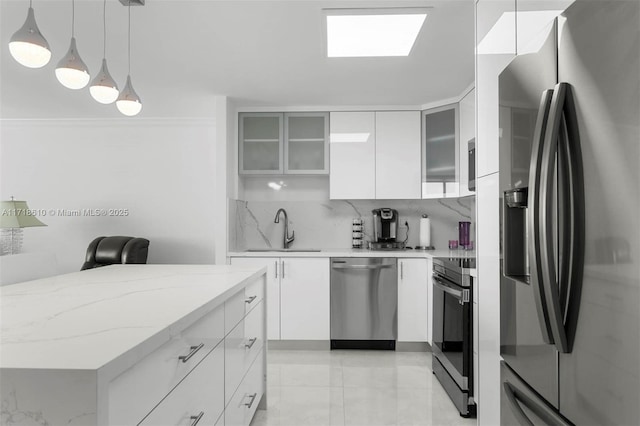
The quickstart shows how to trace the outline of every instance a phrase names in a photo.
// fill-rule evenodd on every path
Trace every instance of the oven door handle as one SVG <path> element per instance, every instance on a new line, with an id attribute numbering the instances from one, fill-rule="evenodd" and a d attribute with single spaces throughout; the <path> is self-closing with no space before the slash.
<path id="1" fill-rule="evenodd" d="M 433 285 L 439 289 L 453 296 L 459 300 L 460 304 L 463 304 L 469 302 L 469 294 L 468 290 L 457 290 L 450 287 L 446 285 L 443 281 L 438 278 L 434 276 L 433 279 Z"/>

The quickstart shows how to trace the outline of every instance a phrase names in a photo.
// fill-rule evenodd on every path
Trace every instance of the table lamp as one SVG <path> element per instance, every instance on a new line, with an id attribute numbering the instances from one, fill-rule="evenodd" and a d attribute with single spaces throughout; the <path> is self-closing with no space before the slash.
<path id="1" fill-rule="evenodd" d="M 41 226 L 47 226 L 35 217 L 27 205 L 26 201 L 17 201 L 12 196 L 10 201 L 0 201 L 0 218 L 1 238 L 0 255 L 19 254 L 22 247 L 23 235 L 22 228 Z"/>

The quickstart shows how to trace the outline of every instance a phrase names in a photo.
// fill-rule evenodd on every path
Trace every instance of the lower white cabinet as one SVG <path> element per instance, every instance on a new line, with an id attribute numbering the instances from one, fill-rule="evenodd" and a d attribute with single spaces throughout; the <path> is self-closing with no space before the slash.
<path id="1" fill-rule="evenodd" d="M 281 281 L 281 339 L 286 340 L 330 340 L 330 301 L 329 297 L 330 285 L 330 267 L 328 258 L 282 258 Z"/>
<path id="2" fill-rule="evenodd" d="M 328 258 L 314 258 L 306 257 L 302 258 L 286 257 L 278 258 L 252 257 L 234 257 L 230 259 L 232 265 L 268 266 L 267 297 L 267 336 L 269 340 L 330 340 L 330 325 L 329 314 L 330 310 L 329 293 L 330 266 Z"/>
<path id="3" fill-rule="evenodd" d="M 189 426 L 195 424 L 207 426 L 213 426 L 224 410 L 224 374 L 225 370 L 224 359 L 224 349 L 219 345 L 193 370 L 185 378 L 152 412 L 139 423 L 140 426 Z"/>
<path id="4" fill-rule="evenodd" d="M 240 321 L 230 333 L 226 336 L 224 344 L 225 362 L 225 374 L 224 378 L 225 388 L 225 404 L 228 403 L 232 396 L 236 391 L 249 368 L 264 345 L 263 324 L 261 320 L 264 314 L 262 301 L 244 318 Z"/>
<path id="5" fill-rule="evenodd" d="M 265 366 L 262 354 L 263 349 L 261 349 L 260 355 L 254 360 L 236 391 L 231 398 L 225 409 L 225 420 L 224 424 L 227 426 L 245 426 L 249 425 L 254 415 L 258 405 L 264 393 L 263 378 L 265 374 Z"/>
<path id="6" fill-rule="evenodd" d="M 430 305 L 431 301 L 429 290 L 431 283 L 431 259 L 419 258 L 400 258 L 398 262 L 398 342 L 430 342 L 431 314 L 432 310 Z"/>
<path id="7" fill-rule="evenodd" d="M 266 299 L 267 301 L 267 338 L 270 340 L 280 340 L 280 278 L 281 258 L 254 257 L 233 257 L 231 260 L 231 265 L 263 267 L 267 267 Z"/>

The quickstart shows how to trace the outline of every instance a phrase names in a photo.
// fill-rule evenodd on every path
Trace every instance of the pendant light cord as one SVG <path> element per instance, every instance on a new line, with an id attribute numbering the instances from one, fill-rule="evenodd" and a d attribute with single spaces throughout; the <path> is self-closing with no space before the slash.
<path id="1" fill-rule="evenodd" d="M 131 64 L 131 0 L 129 0 L 128 5 L 128 73 L 130 76 Z"/>
<path id="2" fill-rule="evenodd" d="M 75 35 L 75 0 L 72 0 L 72 39 Z"/>
<path id="3" fill-rule="evenodd" d="M 103 5 L 103 59 L 107 58 L 106 57 L 106 0 L 104 0 Z"/>

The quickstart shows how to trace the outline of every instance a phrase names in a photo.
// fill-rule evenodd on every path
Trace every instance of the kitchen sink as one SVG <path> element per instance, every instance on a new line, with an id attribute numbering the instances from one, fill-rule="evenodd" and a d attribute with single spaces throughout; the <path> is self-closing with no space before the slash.
<path id="1" fill-rule="evenodd" d="M 322 250 L 318 249 L 292 249 L 294 248 L 286 249 L 279 249 L 267 248 L 265 249 L 248 249 L 245 251 L 250 252 L 319 252 Z"/>

